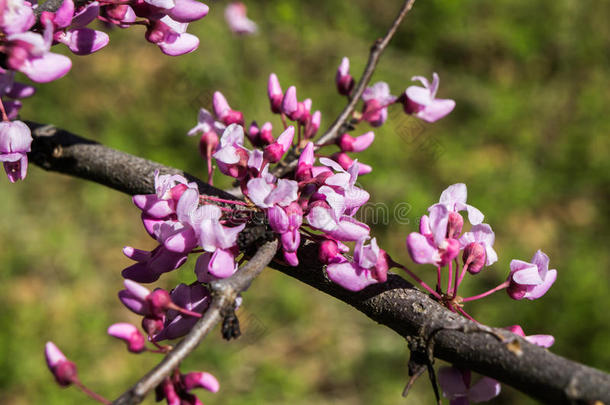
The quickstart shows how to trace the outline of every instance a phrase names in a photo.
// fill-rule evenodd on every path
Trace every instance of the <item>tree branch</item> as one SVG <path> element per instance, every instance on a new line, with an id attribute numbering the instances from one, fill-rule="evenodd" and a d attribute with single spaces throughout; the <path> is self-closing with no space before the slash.
<path id="1" fill-rule="evenodd" d="M 557 404 L 586 404 L 598 401 L 610 404 L 610 375 L 564 358 L 532 344 L 504 330 L 488 328 L 492 333 L 474 323 L 451 312 L 397 275 L 390 275 L 386 283 L 373 285 L 357 293 L 347 291 L 327 279 L 322 265 L 317 259 L 317 247 L 312 242 L 299 248 L 300 265 L 296 267 L 284 266 L 274 262 L 270 266 L 350 305 L 377 322 L 394 330 L 411 344 L 420 340 L 434 342 L 434 356 L 499 380 L 541 401 Z M 183 173 L 178 170 L 112 149 L 61 130 L 29 122 L 34 139 L 30 156 L 32 162 L 47 170 L 56 171 L 94 181 L 129 194 L 154 193 L 152 173 L 158 169 L 165 173 Z M 227 197 L 225 193 L 199 181 L 201 194 Z M 519 350 L 507 348 L 507 341 L 519 341 Z M 507 337 L 501 341 L 497 336 Z"/>
<path id="2" fill-rule="evenodd" d="M 210 306 L 187 335 L 159 364 L 143 377 L 131 388 L 114 401 L 113 405 L 133 405 L 141 402 L 147 394 L 156 388 L 199 344 L 203 339 L 224 317 L 227 312 L 234 309 L 235 301 L 238 294 L 248 289 L 253 280 L 258 276 L 274 257 L 279 243 L 275 240 L 264 244 L 253 257 L 244 265 L 240 267 L 234 275 L 229 278 L 216 281 L 210 284 L 212 299 Z"/>

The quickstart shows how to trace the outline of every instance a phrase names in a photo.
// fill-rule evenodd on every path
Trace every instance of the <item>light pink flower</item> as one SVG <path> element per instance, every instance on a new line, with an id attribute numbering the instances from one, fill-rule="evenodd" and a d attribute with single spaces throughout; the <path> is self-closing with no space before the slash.
<path id="1" fill-rule="evenodd" d="M 434 122 L 442 118 L 451 112 L 455 106 L 455 101 L 450 99 L 435 99 L 438 89 L 439 81 L 439 77 L 437 73 L 433 73 L 433 80 L 431 85 L 427 79 L 421 76 L 413 76 L 412 81 L 418 80 L 422 83 L 423 87 L 415 86 L 408 87 L 405 92 L 406 97 L 405 110 L 408 114 L 412 114 L 419 118 L 429 122 Z"/>
<path id="2" fill-rule="evenodd" d="M 554 269 L 549 270 L 549 257 L 539 249 L 534 255 L 530 263 L 519 260 L 512 260 L 510 264 L 510 273 L 508 278 L 509 284 L 507 291 L 510 297 L 516 300 L 525 299 L 533 300 L 542 297 L 549 289 L 555 281 L 557 277 L 557 271 Z"/>
<path id="3" fill-rule="evenodd" d="M 26 177 L 28 164 L 27 154 L 31 149 L 31 144 L 33 140 L 29 127 L 24 123 L 20 121 L 14 121 L 10 122 L 0 122 L 0 161 L 3 162 L 4 168 L 10 182 L 13 183 Z"/>
<path id="4" fill-rule="evenodd" d="M 233 2 L 228 4 L 225 10 L 225 18 L 231 31 L 237 34 L 243 35 L 256 33 L 257 29 L 257 25 L 247 17 L 247 10 L 245 4 L 238 2 Z"/>

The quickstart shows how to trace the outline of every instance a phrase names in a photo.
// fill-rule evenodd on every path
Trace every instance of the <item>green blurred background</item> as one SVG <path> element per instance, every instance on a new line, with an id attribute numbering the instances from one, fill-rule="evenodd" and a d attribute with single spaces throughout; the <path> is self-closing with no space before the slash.
<path id="1" fill-rule="evenodd" d="M 393 207 L 409 203 L 409 224 L 392 221 L 374 226 L 374 234 L 394 258 L 409 263 L 403 239 L 416 228 L 417 220 L 449 184 L 467 183 L 470 203 L 482 210 L 495 232 L 499 262 L 463 285 L 463 295 L 481 292 L 505 280 L 511 258 L 529 260 L 537 248 L 547 252 L 559 274 L 557 282 L 543 300 L 514 302 L 501 293 L 466 307 L 479 320 L 497 327 L 520 323 L 526 332 L 556 335 L 555 353 L 610 371 L 609 263 L 610 189 L 609 141 L 610 69 L 610 1 L 537 0 L 458 1 L 430 0 L 418 2 L 382 59 L 374 79 L 387 81 L 396 95 L 405 89 L 413 75 L 441 74 L 440 97 L 456 99 L 455 112 L 432 126 L 406 119 L 397 109 L 389 114 L 395 118 L 377 132 L 376 143 L 358 158 L 374 166 L 374 173 L 360 179 L 374 201 Z M 74 68 L 65 79 L 38 87 L 38 95 L 24 103 L 22 117 L 63 127 L 116 148 L 203 175 L 204 168 L 197 151 L 197 140 L 184 135 L 195 123 L 199 106 L 209 106 L 212 92 L 219 89 L 250 120 L 279 122 L 268 110 L 266 83 L 269 72 L 277 72 L 283 87 L 297 85 L 299 98 L 310 97 L 323 114 L 324 129 L 346 103 L 334 90 L 334 74 L 341 57 L 349 55 L 355 76 L 362 72 L 372 40 L 383 34 L 400 6 L 400 1 L 247 1 L 250 16 L 260 24 L 260 34 L 240 39 L 230 34 L 223 19 L 223 3 L 212 3 L 210 15 L 189 28 L 202 39 L 197 52 L 177 58 L 164 57 L 156 47 L 144 41 L 141 27 L 111 33 L 111 45 L 94 56 L 73 58 Z M 78 390 L 57 388 L 43 361 L 43 344 L 52 339 L 79 367 L 82 380 L 107 397 L 115 397 L 158 360 L 154 355 L 128 356 L 122 343 L 104 335 L 109 324 L 138 319 L 120 306 L 115 294 L 121 287 L 120 270 L 130 263 L 120 253 L 124 244 L 149 249 L 155 245 L 145 234 L 129 197 L 98 185 L 31 167 L 26 181 L 12 185 L 0 179 L 0 280 L 0 404 L 77 404 L 87 402 Z M 403 339 L 343 304 L 270 269 L 246 292 L 242 320 L 245 336 L 229 344 L 214 333 L 184 365 L 183 370 L 209 370 L 221 380 L 220 394 L 200 394 L 205 404 L 400 404 L 408 353 Z M 191 282 L 193 261 L 161 280 L 158 285 L 169 288 L 179 281 Z M 434 403 L 426 380 L 420 380 L 408 403 Z M 533 403 L 524 396 L 506 387 L 494 404 Z M 432 266 L 420 266 L 417 271 L 432 281 Z"/>

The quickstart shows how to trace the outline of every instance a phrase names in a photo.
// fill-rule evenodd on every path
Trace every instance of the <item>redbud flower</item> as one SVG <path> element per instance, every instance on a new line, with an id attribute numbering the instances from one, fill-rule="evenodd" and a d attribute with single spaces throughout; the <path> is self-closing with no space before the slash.
<path id="1" fill-rule="evenodd" d="M 517 325 L 513 325 L 505 328 L 504 329 L 508 330 L 520 336 L 525 338 L 528 342 L 542 347 L 547 348 L 553 345 L 556 339 L 551 335 L 542 335 L 540 334 L 536 335 L 532 335 L 526 336 L 521 326 Z"/>
<path id="2" fill-rule="evenodd" d="M 276 163 L 280 161 L 285 153 L 289 149 L 292 144 L 294 138 L 295 132 L 294 126 L 289 126 L 278 138 L 275 142 L 267 146 L 264 150 L 264 156 L 265 160 L 271 163 Z"/>
<path id="3" fill-rule="evenodd" d="M 337 242 L 331 239 L 327 239 L 320 243 L 318 257 L 321 262 L 325 264 L 337 263 L 342 262 L 343 257 L 340 252 Z"/>
<path id="4" fill-rule="evenodd" d="M 57 32 L 54 37 L 55 41 L 65 44 L 75 55 L 86 55 L 91 54 L 105 47 L 109 42 L 109 38 L 106 33 L 88 28 L 77 28 L 75 29 L 71 29 L 65 32 Z"/>
<path id="5" fill-rule="evenodd" d="M 33 140 L 29 127 L 24 123 L 20 121 L 14 121 L 10 122 L 0 122 L 0 161 L 3 162 L 4 168 L 10 182 L 13 183 L 26 177 L 28 164 L 27 154 L 31 149 L 31 144 Z"/>
<path id="6" fill-rule="evenodd" d="M 407 248 L 413 261 L 420 264 L 428 263 L 443 266 L 451 262 L 459 253 L 459 242 L 455 239 L 451 238 L 447 238 L 448 210 L 443 204 L 436 204 L 429 208 L 429 216 L 424 215 L 420 221 L 420 233 L 413 232 L 408 235 L 407 240 Z"/>
<path id="7" fill-rule="evenodd" d="M 548 256 L 539 249 L 534 255 L 530 263 L 519 260 L 512 260 L 510 264 L 510 273 L 508 278 L 509 284 L 507 291 L 510 297 L 516 300 L 525 298 L 532 300 L 542 297 L 549 289 L 555 281 L 557 276 L 557 271 L 554 269 L 548 270 L 549 260 Z"/>
<path id="8" fill-rule="evenodd" d="M 497 261 L 498 257 L 495 251 L 492 247 L 495 239 L 494 233 L 488 224 L 479 224 L 472 227 L 471 231 L 466 233 L 459 239 L 460 247 L 464 250 L 462 258 L 465 264 L 469 262 L 468 270 L 471 274 L 475 274 L 479 272 L 484 265 L 489 266 Z"/>
<path id="9" fill-rule="evenodd" d="M 247 186 L 247 195 L 254 204 L 261 208 L 269 208 L 276 204 L 283 206 L 287 206 L 298 198 L 298 182 L 286 179 L 277 179 L 269 174 L 260 178 L 255 178 L 248 181 Z"/>
<path id="10" fill-rule="evenodd" d="M 243 147 L 244 137 L 244 132 L 242 126 L 235 124 L 230 124 L 225 130 L 220 140 L 220 148 L 215 152 L 213 156 L 217 161 L 219 169 L 223 174 L 240 179 L 247 175 L 247 164 L 249 157 L 248 151 Z"/>
<path id="11" fill-rule="evenodd" d="M 304 149 L 299 157 L 298 163 L 295 176 L 298 181 L 306 181 L 312 178 L 312 170 L 313 164 L 315 160 L 314 153 L 314 145 L 312 142 L 308 142 Z"/>
<path id="12" fill-rule="evenodd" d="M 337 152 L 330 157 L 342 167 L 342 168 L 346 170 L 352 166 L 355 161 L 344 152 Z M 372 167 L 363 163 L 359 162 L 358 168 L 359 168 L 358 174 L 361 175 L 367 174 L 372 171 Z"/>
<path id="13" fill-rule="evenodd" d="M 341 63 L 338 68 L 336 75 L 336 83 L 339 94 L 344 95 L 349 95 L 352 90 L 354 86 L 354 81 L 353 77 L 349 73 L 350 65 L 348 57 L 344 57 Z"/>
<path id="14" fill-rule="evenodd" d="M 374 140 L 374 132 L 370 131 L 366 133 L 355 138 L 346 133 L 342 135 L 337 141 L 337 145 L 340 147 L 343 152 L 360 152 L 366 149 L 371 145 Z"/>
<path id="15" fill-rule="evenodd" d="M 199 283 L 195 283 L 191 285 L 179 284 L 171 293 L 171 300 L 178 306 L 192 312 L 203 314 L 208 307 L 210 302 L 210 294 L 208 289 Z M 196 317 L 185 315 L 174 309 L 170 309 L 167 313 L 165 320 L 165 328 L 158 334 L 153 337 L 154 342 L 167 339 L 174 339 L 183 336 L 189 332 L 198 319 Z"/>
<path id="16" fill-rule="evenodd" d="M 146 350 L 145 344 L 146 340 L 140 331 L 134 326 L 128 323 L 117 323 L 112 325 L 108 328 L 107 333 L 112 336 L 122 340 L 126 342 L 129 351 L 133 353 L 140 353 Z"/>
<path id="17" fill-rule="evenodd" d="M 178 268 L 184 264 L 188 257 L 186 253 L 177 253 L 169 251 L 164 246 L 160 245 L 151 252 L 127 247 L 123 248 L 123 253 L 129 258 L 137 262 L 123 270 L 121 274 L 124 278 L 143 283 L 150 283 L 156 281 L 164 273 Z"/>
<path id="18" fill-rule="evenodd" d="M 220 388 L 219 383 L 215 376 L 209 373 L 205 372 L 191 372 L 187 374 L 182 376 L 182 381 L 186 390 L 189 391 L 198 388 L 202 388 L 214 393 L 218 392 L 219 388 Z"/>
<path id="19" fill-rule="evenodd" d="M 499 395 L 501 387 L 499 382 L 488 377 L 484 377 L 471 386 L 471 376 L 469 370 L 461 370 L 454 367 L 442 367 L 438 373 L 438 380 L 444 396 L 450 398 L 450 405 L 467 405 L 471 402 L 476 403 L 488 401 Z"/>
<path id="20" fill-rule="evenodd" d="M 372 86 L 367 88 L 363 93 L 362 98 L 365 103 L 363 110 L 363 119 L 365 120 L 375 127 L 381 126 L 387 120 L 387 106 L 395 102 L 396 101 L 396 97 L 390 94 L 390 90 L 388 84 L 384 82 L 377 82 Z"/>
<path id="21" fill-rule="evenodd" d="M 54 376 L 57 382 L 61 386 L 68 386 L 77 380 L 77 372 L 75 364 L 67 359 L 54 343 L 48 341 L 45 346 L 45 356 L 47 365 L 49 369 Z"/>
<path id="22" fill-rule="evenodd" d="M 404 109 L 407 114 L 412 114 L 421 119 L 428 122 L 434 122 L 442 118 L 451 112 L 455 106 L 455 101 L 450 99 L 435 99 L 439 83 L 439 77 L 437 73 L 433 73 L 433 80 L 431 85 L 426 78 L 421 76 L 413 76 L 412 81 L 420 80 L 424 87 L 414 86 L 408 87 L 405 92 L 405 100 Z"/>
<path id="23" fill-rule="evenodd" d="M 237 34 L 254 34 L 257 30 L 257 25 L 247 17 L 247 10 L 245 4 L 238 2 L 228 4 L 225 10 L 225 18 L 231 31 Z"/>
<path id="24" fill-rule="evenodd" d="M 372 239 L 370 245 L 364 245 L 364 243 L 369 236 L 361 238 L 357 242 L 354 251 L 354 261 L 350 262 L 346 260 L 338 263 L 332 263 L 328 265 L 326 270 L 329 278 L 334 282 L 351 291 L 359 291 L 371 284 L 379 282 L 385 282 L 387 278 L 388 263 L 385 252 L 378 247 L 375 237 Z"/>
<path id="25" fill-rule="evenodd" d="M 470 205 L 466 204 L 467 196 L 467 188 L 465 184 L 461 183 L 457 183 L 450 186 L 442 192 L 438 203 L 444 204 L 447 207 L 449 211 L 457 212 L 466 210 L 468 214 L 468 218 L 472 225 L 476 225 L 482 223 L 484 216 L 478 209 Z"/>
<path id="26" fill-rule="evenodd" d="M 290 86 L 284 95 L 281 108 L 283 113 L 287 115 L 290 119 L 295 120 L 299 117 L 296 114 L 298 113 L 298 102 L 296 92 L 296 86 Z"/>
<path id="27" fill-rule="evenodd" d="M 217 91 L 213 94 L 213 106 L 214 112 L 218 119 L 228 126 L 232 124 L 244 125 L 244 119 L 243 115 L 240 111 L 232 110 L 223 94 Z"/>
<path id="28" fill-rule="evenodd" d="M 270 102 L 271 111 L 277 114 L 281 112 L 282 110 L 283 93 L 278 79 L 275 73 L 271 73 L 268 80 L 268 95 Z"/>
<path id="29" fill-rule="evenodd" d="M 308 121 L 304 135 L 305 139 L 309 139 L 313 137 L 317 132 L 320 126 L 321 122 L 321 112 L 318 110 L 313 113 L 310 120 Z"/>
<path id="30" fill-rule="evenodd" d="M 193 0 L 174 0 L 175 6 L 167 11 L 167 14 L 174 20 L 181 23 L 187 23 L 199 20 L 207 15 L 209 11 L 209 7 L 205 4 L 199 1 Z"/>
<path id="31" fill-rule="evenodd" d="M 171 56 L 177 56 L 192 52 L 199 46 L 199 39 L 195 36 L 186 32 L 189 23 L 180 23 L 167 15 L 154 23 L 147 31 L 145 36 L 148 41 L 156 44 L 164 54 Z"/>
<path id="32" fill-rule="evenodd" d="M 25 32 L 26 31 L 33 26 L 36 21 L 32 8 L 32 4 L 29 2 L 21 0 L 7 0 L 3 5 L 0 15 L 0 30 L 4 33 L 8 35 Z"/>

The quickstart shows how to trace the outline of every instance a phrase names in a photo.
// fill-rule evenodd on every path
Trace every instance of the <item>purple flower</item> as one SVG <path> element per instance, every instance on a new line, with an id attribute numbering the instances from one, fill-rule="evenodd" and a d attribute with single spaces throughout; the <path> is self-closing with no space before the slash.
<path id="1" fill-rule="evenodd" d="M 353 77 L 349 74 L 350 66 L 349 58 L 345 57 L 342 60 L 342 61 L 337 70 L 335 81 L 339 94 L 344 95 L 349 95 L 352 90 L 354 86 L 354 81 Z"/>
<path id="2" fill-rule="evenodd" d="M 36 21 L 32 8 L 32 6 L 29 2 L 21 0 L 7 0 L 2 2 L 2 6 L 0 8 L 0 30 L 8 35 L 21 33 L 26 31 L 33 26 Z"/>
<path id="3" fill-rule="evenodd" d="M 364 102 L 363 115 L 363 119 L 365 120 L 375 127 L 381 126 L 387 120 L 387 106 L 395 102 L 396 101 L 396 97 L 390 94 L 390 89 L 387 83 L 383 82 L 377 82 L 372 86 L 367 88 L 363 93 L 362 98 Z"/>
<path id="4" fill-rule="evenodd" d="M 542 347 L 547 348 L 553 345 L 555 341 L 554 337 L 551 335 L 542 335 L 540 334 L 536 335 L 532 335 L 526 336 L 521 326 L 517 325 L 512 325 L 504 328 L 518 335 L 523 337 L 531 343 Z"/>
<path id="5" fill-rule="evenodd" d="M 14 121 L 10 122 L 0 122 L 0 161 L 2 161 L 7 175 L 10 182 L 13 183 L 26 177 L 28 163 L 27 154 L 31 149 L 31 144 L 33 140 L 29 127 L 24 123 L 20 121 Z"/>
<path id="6" fill-rule="evenodd" d="M 108 328 L 107 333 L 112 336 L 122 340 L 127 344 L 128 350 L 133 353 L 140 353 L 146 350 L 146 342 L 145 338 L 139 330 L 135 326 L 128 323 L 117 323 L 112 325 Z"/>
<path id="7" fill-rule="evenodd" d="M 421 119 L 428 122 L 434 122 L 442 118 L 451 112 L 455 106 L 455 101 L 450 99 L 435 99 L 439 83 L 439 77 L 437 73 L 433 73 L 433 80 L 431 85 L 427 79 L 421 76 L 413 76 L 412 81 L 420 80 L 424 87 L 414 86 L 408 87 L 405 92 L 405 104 L 404 109 L 408 114 L 412 114 Z"/>
<path id="8" fill-rule="evenodd" d="M 237 124 L 230 124 L 225 130 L 220 140 L 220 146 L 213 156 L 217 161 L 219 169 L 223 174 L 240 179 L 246 176 L 247 172 L 247 164 L 249 157 L 248 150 L 243 147 L 244 139 L 244 134 L 243 127 Z"/>
<path id="9" fill-rule="evenodd" d="M 467 196 L 467 188 L 465 184 L 461 183 L 457 183 L 450 186 L 441 193 L 439 203 L 443 204 L 447 207 L 449 211 L 456 212 L 466 210 L 468 214 L 468 218 L 472 225 L 476 225 L 482 223 L 484 216 L 478 209 L 470 205 L 466 204 Z"/>
<path id="10" fill-rule="evenodd" d="M 44 36 L 30 31 L 21 33 L 12 34 L 7 37 L 6 49 L 8 57 L 7 64 L 9 68 L 22 72 L 32 80 L 41 83 L 53 81 L 67 74 L 71 67 L 71 60 L 65 56 L 49 52 L 50 47 L 53 39 L 53 23 L 47 22 L 44 32 Z"/>
<path id="11" fill-rule="evenodd" d="M 142 283 L 151 283 L 157 280 L 164 273 L 178 268 L 184 264 L 189 256 L 185 253 L 180 253 L 172 252 L 160 245 L 151 252 L 127 247 L 123 248 L 123 253 L 129 258 L 137 262 L 123 270 L 121 274 L 124 278 L 133 280 Z"/>
<path id="12" fill-rule="evenodd" d="M 464 264 L 468 263 L 468 271 L 473 274 L 478 273 L 484 265 L 489 266 L 496 262 L 498 258 L 497 254 L 493 248 L 495 237 L 494 233 L 488 224 L 479 224 L 472 227 L 471 231 L 464 233 L 459 240 L 460 248 L 464 250 L 463 257 Z"/>
<path id="13" fill-rule="evenodd" d="M 348 215 L 343 215 L 342 203 L 339 197 L 334 209 L 328 202 L 320 200 L 310 204 L 309 211 L 306 217 L 309 224 L 313 227 L 324 232 L 327 235 L 334 239 L 341 241 L 356 241 L 369 235 L 370 229 L 366 224 L 360 222 Z"/>
<path id="14" fill-rule="evenodd" d="M 247 196 L 255 205 L 261 208 L 269 208 L 277 204 L 282 206 L 286 206 L 298 199 L 298 184 L 295 180 L 279 179 L 263 170 L 263 177 L 251 179 L 247 184 Z"/>
<path id="15" fill-rule="evenodd" d="M 225 10 L 225 18 L 231 31 L 237 34 L 243 35 L 248 34 L 254 34 L 257 30 L 257 25 L 247 17 L 247 10 L 245 4 L 238 2 L 233 2 L 228 4 Z"/>
<path id="16" fill-rule="evenodd" d="M 549 257 L 539 249 L 534 255 L 530 263 L 519 260 L 512 260 L 510 264 L 510 273 L 508 278 L 509 284 L 507 291 L 510 297 L 516 300 L 525 299 L 533 300 L 542 297 L 549 289 L 555 281 L 557 276 L 557 271 L 554 269 L 549 270 Z"/>
<path id="17" fill-rule="evenodd" d="M 346 260 L 328 264 L 326 271 L 329 279 L 347 289 L 353 291 L 359 291 L 371 284 L 387 281 L 387 271 L 389 267 L 387 257 L 384 251 L 379 248 L 374 237 L 369 245 L 363 245 L 368 237 L 363 237 L 357 241 L 355 245 L 353 263 Z"/>
<path id="18" fill-rule="evenodd" d="M 475 403 L 486 402 L 499 395 L 501 387 L 499 382 L 488 377 L 483 377 L 471 386 L 471 376 L 469 370 L 460 370 L 454 367 L 444 367 L 439 369 L 438 376 L 439 384 L 443 392 L 443 396 L 450 398 L 450 405 L 468 405 L 470 402 Z"/>
<path id="19" fill-rule="evenodd" d="M 167 15 L 159 20 L 157 20 L 148 28 L 145 36 L 148 41 L 157 45 L 164 54 L 171 56 L 177 56 L 195 51 L 199 44 L 199 39 L 195 36 L 186 32 L 189 23 L 178 22 Z"/>
<path id="20" fill-rule="evenodd" d="M 47 366 L 55 378 L 57 383 L 61 386 L 68 386 L 78 380 L 76 367 L 74 363 L 68 360 L 65 356 L 57 347 L 53 342 L 47 342 L 45 346 L 45 355 Z"/>
<path id="21" fill-rule="evenodd" d="M 407 238 L 407 248 L 413 261 L 420 264 L 429 263 L 439 266 L 443 266 L 451 262 L 459 254 L 459 243 L 456 239 L 450 238 L 446 238 L 449 215 L 447 207 L 442 204 L 436 204 L 429 208 L 429 216 L 424 215 L 420 221 L 420 233 L 412 232 Z"/>
<path id="22" fill-rule="evenodd" d="M 333 169 L 336 173 L 326 178 L 325 184 L 333 190 L 343 196 L 344 211 L 347 215 L 352 216 L 357 212 L 357 210 L 369 200 L 370 195 L 367 191 L 355 186 L 358 177 L 361 172 L 361 168 L 363 165 L 356 160 L 346 169 L 335 161 L 327 158 L 320 158 L 320 163 Z M 318 192 L 327 196 L 327 202 L 329 196 L 323 191 L 326 190 L 321 188 Z"/>
<path id="23" fill-rule="evenodd" d="M 198 283 L 195 283 L 190 285 L 180 284 L 171 292 L 171 300 L 178 306 L 193 312 L 203 314 L 208 307 L 210 302 L 210 293 L 206 287 Z M 170 309 L 167 313 L 165 320 L 165 327 L 161 332 L 153 337 L 154 342 L 169 339 L 174 339 L 186 335 L 197 321 L 196 317 L 184 315 L 176 310 Z"/>
<path id="24" fill-rule="evenodd" d="M 301 207 L 297 202 L 293 202 L 284 208 L 279 205 L 274 205 L 267 210 L 267 214 L 271 228 L 280 235 L 285 259 L 293 266 L 299 265 L 296 252 L 300 244 L 300 236 L 299 229 L 303 220 L 303 212 Z"/>

